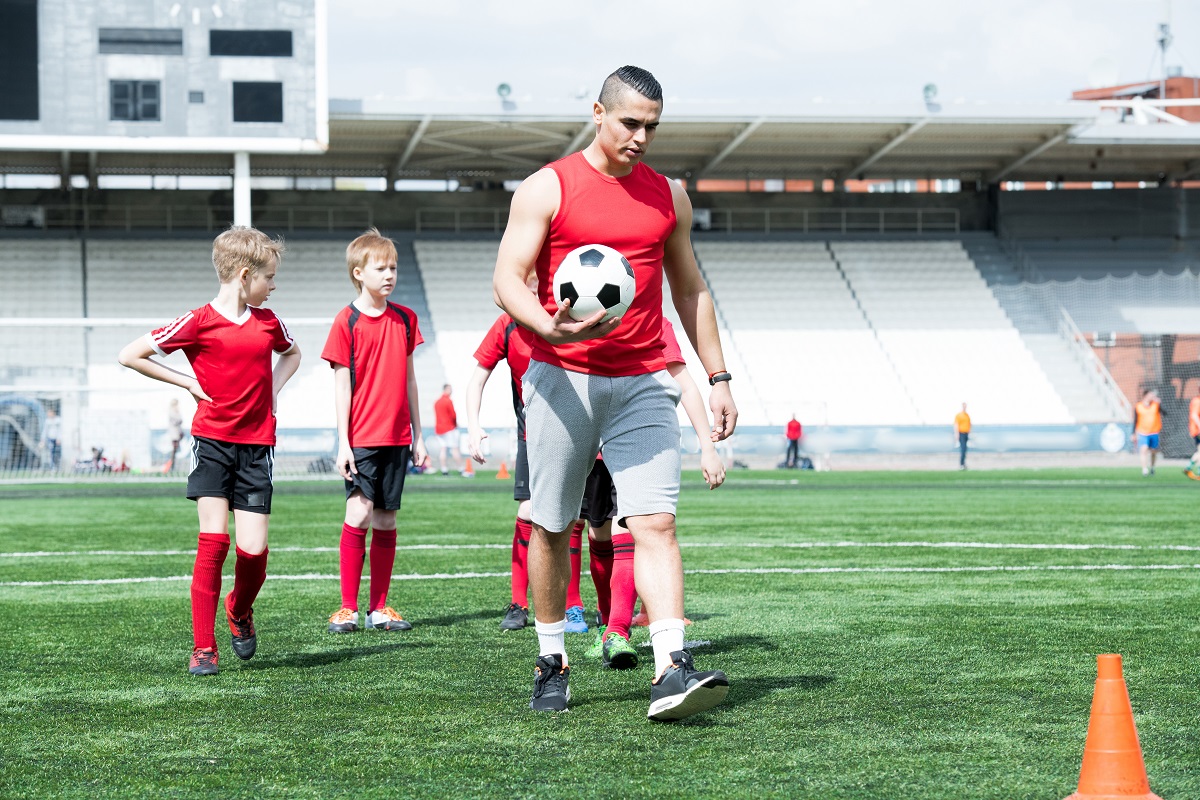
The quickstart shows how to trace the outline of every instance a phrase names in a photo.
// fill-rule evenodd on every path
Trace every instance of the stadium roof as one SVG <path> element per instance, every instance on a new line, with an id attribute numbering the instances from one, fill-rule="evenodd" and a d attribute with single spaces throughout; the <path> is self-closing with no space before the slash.
<path id="1" fill-rule="evenodd" d="M 1122 122 L 1121 111 L 1093 102 L 1070 102 L 1047 107 L 920 104 L 908 107 L 814 103 L 798 108 L 673 107 L 669 102 L 648 162 L 665 175 L 697 179 L 948 178 L 969 181 L 1162 181 L 1200 175 L 1200 125 Z M 266 153 L 253 155 L 252 170 L 255 175 L 339 176 L 502 181 L 523 178 L 539 167 L 587 144 L 593 132 L 583 101 L 540 107 L 481 110 L 428 103 L 421 108 L 385 108 L 334 100 L 329 122 L 329 147 L 325 153 Z M 229 174 L 229 153 L 158 152 L 146 141 L 80 142 L 78 148 L 56 136 L 53 146 L 13 149 L 0 137 L 0 172 L 59 172 L 65 159 L 90 159 L 89 173 Z M 63 157 L 63 147 L 75 154 Z"/>

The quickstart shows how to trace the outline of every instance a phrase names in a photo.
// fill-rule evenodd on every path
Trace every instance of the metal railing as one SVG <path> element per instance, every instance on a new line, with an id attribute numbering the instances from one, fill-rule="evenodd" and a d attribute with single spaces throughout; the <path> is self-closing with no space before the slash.
<path id="1" fill-rule="evenodd" d="M 928 208 L 716 208 L 697 209 L 695 229 L 731 233 L 825 233 L 832 234 L 959 233 L 961 219 L 958 209 Z M 280 231 L 308 230 L 327 231 L 357 229 L 377 224 L 392 228 L 409 228 L 419 233 L 502 233 L 508 221 L 508 207 L 387 208 L 370 202 L 347 205 L 265 205 L 252 207 L 252 219 L 257 227 Z M 162 231 L 218 231 L 228 226 L 234 216 L 232 206 L 164 203 L 84 203 L 38 205 L 22 222 L 2 227 L 60 230 L 111 231 L 157 230 Z"/>
<path id="2" fill-rule="evenodd" d="M 1109 371 L 1097 356 L 1091 345 L 1066 309 L 1060 307 L 1058 326 L 1059 334 L 1067 343 L 1072 354 L 1081 365 L 1096 391 L 1104 400 L 1109 409 L 1119 421 L 1132 418 L 1133 406 Z"/>
<path id="3" fill-rule="evenodd" d="M 232 206 L 213 206 L 170 204 L 48 204 L 35 207 L 42 213 L 36 215 L 37 222 L 4 226 L 9 230 L 20 229 L 103 231 L 164 230 L 168 232 L 201 230 L 211 232 L 222 230 L 233 222 Z M 252 207 L 252 217 L 257 227 L 273 230 L 328 230 L 361 229 L 375 224 L 375 210 L 369 203 L 343 206 L 277 205 Z"/>
<path id="4" fill-rule="evenodd" d="M 790 208 L 715 208 L 698 210 L 695 220 L 697 229 L 731 233 L 738 232 L 761 233 L 833 233 L 842 234 L 865 233 L 958 233 L 960 229 L 960 215 L 957 209 L 926 208 L 906 209 L 882 208 L 844 208 L 822 209 Z M 508 208 L 441 208 L 416 210 L 416 232 L 483 232 L 502 233 L 507 222 Z"/>
<path id="5" fill-rule="evenodd" d="M 875 208 L 832 208 L 810 209 L 805 208 L 735 209 L 710 209 L 710 230 L 728 232 L 833 233 L 842 234 L 865 233 L 958 233 L 960 229 L 960 218 L 958 209 L 917 208 L 913 209 Z"/>

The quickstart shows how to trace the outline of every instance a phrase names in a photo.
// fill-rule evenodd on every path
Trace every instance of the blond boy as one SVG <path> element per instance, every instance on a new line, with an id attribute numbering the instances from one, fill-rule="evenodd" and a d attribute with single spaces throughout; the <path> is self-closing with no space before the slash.
<path id="1" fill-rule="evenodd" d="M 228 518 L 232 508 L 235 523 L 236 553 L 234 586 L 224 601 L 233 650 L 241 660 L 254 656 L 257 642 L 252 607 L 266 576 L 268 523 L 271 507 L 277 394 L 300 366 L 300 351 L 280 318 L 262 306 L 273 291 L 284 244 L 250 227 L 232 227 L 214 240 L 212 260 L 221 284 L 216 299 L 125 345 L 118 357 L 119 363 L 151 378 L 189 390 L 198 403 L 192 423 L 192 465 L 187 484 L 187 497 L 197 503 L 200 533 L 191 586 L 194 645 L 188 671 L 195 676 L 218 673 L 218 657 L 214 627 L 222 570 L 229 549 Z M 153 359 L 178 350 L 184 351 L 196 377 L 177 371 Z M 272 354 L 280 355 L 272 368 Z"/>
<path id="2" fill-rule="evenodd" d="M 386 603 L 396 551 L 396 522 L 409 461 L 421 467 L 428 459 L 421 429 L 417 385 L 413 364 L 413 349 L 423 341 L 413 310 L 387 300 L 397 283 L 397 252 L 394 243 L 372 228 L 351 242 L 347 249 L 347 270 L 359 296 L 336 316 L 321 357 L 334 369 L 336 419 L 339 439 L 336 465 L 345 482 L 346 510 L 340 541 L 341 608 L 329 618 L 328 632 L 349 633 L 358 630 L 358 597 L 366 551 L 366 532 L 371 530 L 368 627 L 389 631 L 409 630 L 413 626 Z"/>

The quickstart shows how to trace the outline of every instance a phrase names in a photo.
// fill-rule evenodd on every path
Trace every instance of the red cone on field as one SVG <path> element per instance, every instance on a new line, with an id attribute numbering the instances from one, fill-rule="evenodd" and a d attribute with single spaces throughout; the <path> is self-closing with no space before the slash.
<path id="1" fill-rule="evenodd" d="M 502 461 L 500 465 L 499 469 L 496 475 L 496 480 L 502 480 L 508 479 L 511 477 L 506 467 L 506 463 Z"/>
<path id="2" fill-rule="evenodd" d="M 1151 792 L 1134 722 L 1131 705 L 1122 673 L 1122 657 L 1117 654 L 1097 655 L 1097 679 L 1077 791 L 1065 800 L 1162 800 Z"/>

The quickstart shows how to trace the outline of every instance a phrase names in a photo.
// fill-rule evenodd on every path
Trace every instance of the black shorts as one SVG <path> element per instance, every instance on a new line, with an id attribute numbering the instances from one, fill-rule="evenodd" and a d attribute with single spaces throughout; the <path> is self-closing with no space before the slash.
<path id="1" fill-rule="evenodd" d="M 519 436 L 517 442 L 517 449 L 513 475 L 514 479 L 514 485 L 513 496 L 515 501 L 525 501 L 531 499 L 529 483 L 529 467 L 526 443 L 523 437 Z"/>
<path id="2" fill-rule="evenodd" d="M 411 446 L 404 445 L 375 448 L 352 448 L 357 471 L 351 480 L 344 480 L 347 500 L 355 491 L 360 491 L 373 505 L 376 510 L 395 511 L 401 508 L 401 498 L 411 454 Z"/>
<path id="3" fill-rule="evenodd" d="M 580 518 L 586 519 L 592 527 L 597 528 L 615 517 L 617 512 L 617 494 L 610 472 L 602 459 L 597 459 L 587 478 L 580 513 Z"/>
<path id="4" fill-rule="evenodd" d="M 232 509 L 270 515 L 273 485 L 273 446 L 231 443 L 193 436 L 192 445 L 192 467 L 187 479 L 187 497 L 192 500 L 204 497 L 224 497 Z"/>

